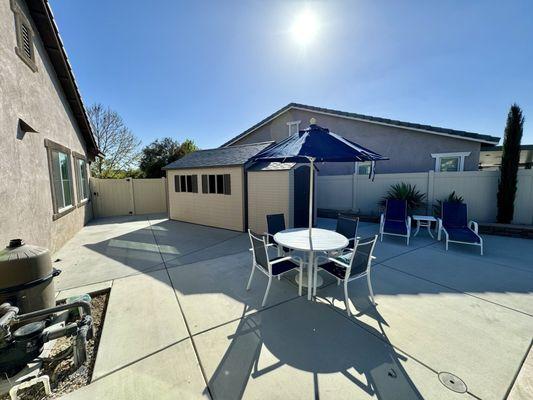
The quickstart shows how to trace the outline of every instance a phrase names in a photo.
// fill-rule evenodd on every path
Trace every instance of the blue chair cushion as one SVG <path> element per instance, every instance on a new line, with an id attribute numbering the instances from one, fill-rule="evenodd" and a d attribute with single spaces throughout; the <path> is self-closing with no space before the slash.
<path id="1" fill-rule="evenodd" d="M 442 205 L 442 218 L 443 224 L 446 228 L 448 227 L 463 228 L 467 228 L 467 205 L 463 203 L 451 202 L 444 202 Z"/>
<path id="2" fill-rule="evenodd" d="M 321 268 L 327 271 L 331 274 L 341 279 L 345 279 L 346 273 L 346 268 L 343 267 L 331 261 L 328 262 L 319 266 Z"/>
<path id="3" fill-rule="evenodd" d="M 278 275 L 284 273 L 293 269 L 299 268 L 299 266 L 293 262 L 289 260 L 285 260 L 274 264 L 272 264 L 272 275 Z M 272 262 L 279 259 L 284 257 L 277 257 L 273 259 L 270 261 Z"/>
<path id="4" fill-rule="evenodd" d="M 449 240 L 456 241 L 472 243 L 480 243 L 480 239 L 471 229 L 463 227 L 445 227 L 449 237 Z"/>
<path id="5" fill-rule="evenodd" d="M 384 233 L 390 233 L 400 235 L 407 235 L 407 227 L 405 221 L 387 220 L 385 220 L 384 227 Z"/>
<path id="6" fill-rule="evenodd" d="M 393 220 L 398 221 L 405 220 L 407 216 L 407 202 L 404 200 L 389 199 L 386 201 L 385 218 L 387 220 Z"/>

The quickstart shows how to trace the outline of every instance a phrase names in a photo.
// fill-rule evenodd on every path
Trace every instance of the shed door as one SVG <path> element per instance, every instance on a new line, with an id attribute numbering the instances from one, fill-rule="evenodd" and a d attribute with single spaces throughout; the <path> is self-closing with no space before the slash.
<path id="1" fill-rule="evenodd" d="M 308 227 L 309 225 L 308 219 L 309 211 L 309 181 L 310 177 L 309 170 L 310 172 L 309 166 L 304 165 L 294 169 L 294 194 L 293 198 L 294 220 L 294 227 Z M 316 184 L 316 179 L 314 179 L 314 183 Z"/>

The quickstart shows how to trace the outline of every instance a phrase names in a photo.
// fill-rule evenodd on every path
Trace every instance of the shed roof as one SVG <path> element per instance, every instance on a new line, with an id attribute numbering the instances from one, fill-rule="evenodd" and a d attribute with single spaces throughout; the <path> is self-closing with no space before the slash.
<path id="1" fill-rule="evenodd" d="M 48 1 L 49 0 L 26 0 L 27 5 L 32 18 L 39 32 L 39 35 L 44 45 L 73 114 L 86 143 L 90 159 L 93 159 L 100 154 L 81 96 L 76 83 L 75 77 L 64 47 Z"/>
<path id="2" fill-rule="evenodd" d="M 163 170 L 170 170 L 196 168 L 231 166 L 239 166 L 243 165 L 252 157 L 273 143 L 273 141 L 265 142 L 221 148 L 203 150 L 199 150 L 188 154 L 164 167 Z"/>

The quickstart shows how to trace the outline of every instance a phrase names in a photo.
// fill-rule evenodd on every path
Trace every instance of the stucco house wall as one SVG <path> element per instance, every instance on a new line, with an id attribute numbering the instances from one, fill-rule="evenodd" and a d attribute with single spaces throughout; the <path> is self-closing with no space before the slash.
<path id="1" fill-rule="evenodd" d="M 0 1 L 0 190 L 0 248 L 4 247 L 11 238 L 23 238 L 26 242 L 56 250 L 75 234 L 92 216 L 91 204 L 87 203 L 54 221 L 51 186 L 45 139 L 51 140 L 87 157 L 85 143 L 36 28 L 28 12 L 25 2 L 13 0 L 20 8 L 32 26 L 34 33 L 35 62 L 37 67 L 36 73 L 15 53 L 17 43 L 14 13 L 8 0 Z M 18 126 L 19 117 L 38 131 L 23 134 Z M 71 175 L 75 177 L 73 168 L 74 162 L 71 158 Z"/>
<path id="2" fill-rule="evenodd" d="M 239 231 L 244 231 L 245 226 L 244 215 L 244 168 L 240 167 L 198 168 L 171 170 L 167 170 L 169 219 Z M 231 195 L 202 193 L 201 175 L 218 174 L 229 174 L 231 178 Z M 175 175 L 197 175 L 198 185 L 198 193 L 180 192 L 175 191 Z"/>
<path id="3" fill-rule="evenodd" d="M 301 121 L 300 130 L 308 127 L 311 118 L 315 118 L 317 124 L 361 145 L 390 158 L 390 160 L 376 163 L 376 173 L 417 172 L 424 172 L 435 169 L 435 159 L 431 157 L 431 153 L 471 152 L 465 159 L 464 170 L 477 170 L 479 162 L 480 142 L 421 132 L 414 130 L 366 122 L 299 109 L 290 109 L 231 145 L 244 144 L 273 140 L 277 142 L 289 136 L 289 129 L 287 123 L 293 121 Z M 346 174 L 354 174 L 354 163 L 330 163 L 319 166 L 321 175 Z"/>

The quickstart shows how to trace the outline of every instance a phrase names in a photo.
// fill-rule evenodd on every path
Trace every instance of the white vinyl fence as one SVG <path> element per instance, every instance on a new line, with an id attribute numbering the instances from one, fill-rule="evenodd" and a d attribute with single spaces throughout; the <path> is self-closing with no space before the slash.
<path id="1" fill-rule="evenodd" d="M 364 175 L 319 176 L 317 182 L 317 202 L 318 208 L 358 212 L 365 215 L 378 215 L 380 211 L 378 203 L 388 190 L 392 184 L 403 182 L 415 185 L 420 192 L 427 194 L 427 213 L 431 213 L 433 204 L 440 200 L 446 198 L 453 190 L 458 195 L 463 197 L 468 206 L 469 217 L 482 222 L 495 222 L 497 209 L 496 203 L 499 175 L 499 171 L 483 171 L 445 172 L 437 173 L 431 171 L 424 173 L 378 174 L 373 181 Z M 533 170 L 518 170 L 518 188 L 515 201 L 515 207 L 513 223 L 522 224 L 533 224 Z"/>
<path id="2" fill-rule="evenodd" d="M 125 215 L 137 215 L 167 212 L 166 179 L 134 179 L 130 178 L 120 179 L 106 179 L 90 178 L 91 198 L 93 202 L 93 210 L 96 217 L 103 217 Z"/>

